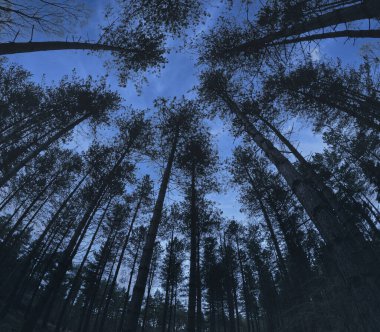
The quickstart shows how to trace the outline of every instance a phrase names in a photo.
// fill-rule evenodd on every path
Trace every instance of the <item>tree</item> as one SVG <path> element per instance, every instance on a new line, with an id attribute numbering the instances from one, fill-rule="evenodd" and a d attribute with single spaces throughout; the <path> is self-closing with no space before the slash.
<path id="1" fill-rule="evenodd" d="M 178 102 L 172 102 L 167 109 L 167 101 L 158 101 L 158 106 L 161 106 L 163 113 L 163 118 L 160 124 L 162 143 L 171 148 L 168 152 L 166 167 L 162 179 L 159 191 L 148 230 L 147 237 L 143 248 L 143 252 L 138 271 L 136 282 L 133 291 L 130 306 L 129 305 L 126 319 L 128 332 L 136 332 L 144 293 L 149 272 L 149 268 L 152 257 L 154 245 L 156 238 L 158 229 L 161 219 L 163 206 L 166 193 L 169 183 L 174 160 L 177 148 L 180 141 L 186 138 L 186 133 L 192 126 L 196 125 L 197 115 L 197 109 L 193 103 L 185 100 Z"/>
<path id="2" fill-rule="evenodd" d="M 166 249 L 166 254 L 163 259 L 162 266 L 161 278 L 165 292 L 165 299 L 163 315 L 162 322 L 162 332 L 171 331 L 172 322 L 173 300 L 177 289 L 179 285 L 183 278 L 183 269 L 182 267 L 185 248 L 184 243 L 176 237 L 174 237 L 172 232 L 172 235 Z"/>
<path id="3" fill-rule="evenodd" d="M 268 254 L 266 252 L 262 252 L 260 246 L 258 242 L 259 240 L 257 237 L 257 229 L 253 225 L 250 229 L 250 236 L 249 247 L 248 247 L 251 258 L 255 264 L 258 274 L 259 283 L 260 291 L 260 302 L 266 313 L 266 327 L 269 331 L 273 331 L 280 326 L 277 299 L 277 291 L 274 284 L 272 275 L 271 274 L 267 263 L 264 257 Z"/>
<path id="4" fill-rule="evenodd" d="M 217 157 L 210 143 L 210 139 L 204 129 L 198 129 L 199 132 L 192 135 L 182 148 L 178 155 L 179 165 L 183 170 L 187 178 L 189 178 L 190 185 L 186 184 L 186 189 L 189 202 L 189 208 L 188 217 L 190 224 L 190 237 L 191 241 L 190 248 L 190 264 L 188 314 L 188 331 L 195 331 L 195 327 L 196 319 L 195 315 L 196 309 L 197 289 L 200 290 L 199 279 L 197 283 L 197 255 L 197 248 L 200 241 L 200 228 L 199 221 L 200 215 L 198 209 L 203 195 L 212 188 L 213 183 L 212 174 L 215 170 Z M 199 323 L 200 318 L 198 318 L 198 329 L 200 329 Z M 198 314 L 201 315 L 200 311 L 198 307 Z"/>
<path id="5" fill-rule="evenodd" d="M 128 242 L 139 212 L 142 207 L 150 203 L 151 199 L 152 184 L 149 177 L 145 177 L 142 181 L 141 185 L 137 188 L 136 199 L 136 206 L 132 216 L 127 234 L 126 234 L 124 242 L 122 246 L 118 261 L 114 275 L 108 292 L 108 296 L 106 302 L 105 307 L 103 310 L 102 318 L 99 326 L 99 330 L 102 330 L 104 326 L 107 314 L 108 309 L 116 284 L 117 279 L 121 266 L 126 248 L 127 248 Z"/>

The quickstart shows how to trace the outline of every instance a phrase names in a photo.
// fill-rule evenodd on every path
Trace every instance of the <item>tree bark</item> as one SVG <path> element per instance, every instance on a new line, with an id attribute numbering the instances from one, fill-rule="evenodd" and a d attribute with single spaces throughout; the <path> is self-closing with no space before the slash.
<path id="1" fill-rule="evenodd" d="M 244 269 L 242 260 L 240 247 L 238 234 L 237 236 L 236 234 L 236 239 L 237 253 L 240 271 L 241 276 L 242 280 L 243 294 L 244 298 L 245 310 L 247 326 L 247 332 L 251 332 L 251 325 L 250 318 L 251 312 L 250 314 L 249 296 L 246 282 L 245 277 Z"/>
<path id="2" fill-rule="evenodd" d="M 197 278 L 196 282 L 197 296 L 197 332 L 202 332 L 203 328 L 203 322 L 202 303 L 202 285 L 201 281 L 200 260 L 200 242 L 201 240 L 200 227 L 201 226 L 197 225 L 197 259 L 196 278 Z"/>
<path id="3" fill-rule="evenodd" d="M 174 288 L 176 287 L 173 283 L 171 286 L 171 290 L 170 294 L 171 294 L 169 307 L 169 311 L 168 326 L 167 332 L 171 332 L 172 327 L 172 323 L 173 307 L 173 302 L 175 294 Z"/>
<path id="4" fill-rule="evenodd" d="M 173 142 L 163 177 L 155 206 L 143 250 L 136 281 L 133 291 L 130 305 L 129 305 L 127 313 L 127 325 L 126 332 L 137 332 L 138 320 L 140 315 L 142 303 L 146 285 L 155 242 L 159 225 L 161 220 L 162 211 L 165 197 L 170 178 L 173 163 L 177 145 L 179 133 L 177 132 Z"/>
<path id="5" fill-rule="evenodd" d="M 172 267 L 173 247 L 173 241 L 174 229 L 172 229 L 170 246 L 169 251 L 169 256 L 167 273 L 167 277 L 165 285 L 165 294 L 164 309 L 162 323 L 162 332 L 166 332 L 166 325 L 167 314 L 169 303 L 170 284 L 172 272 Z"/>
<path id="6" fill-rule="evenodd" d="M 338 31 L 322 33 L 307 35 L 309 36 L 297 37 L 286 39 L 270 43 L 268 46 L 284 45 L 297 43 L 307 41 L 313 41 L 325 39 L 346 38 L 380 38 L 380 30 L 341 30 L 343 31 Z"/>
<path id="7" fill-rule="evenodd" d="M 195 165 L 193 165 L 191 180 L 191 200 L 190 223 L 190 265 L 189 284 L 188 307 L 188 313 L 187 332 L 195 332 L 196 314 L 196 299 L 197 295 L 196 292 L 197 290 L 196 269 L 197 234 L 197 214 L 196 203 L 195 172 Z"/>
<path id="8" fill-rule="evenodd" d="M 13 42 L 5 43 L 0 43 L 0 55 L 5 55 L 21 53 L 26 53 L 44 51 L 67 50 L 78 50 L 101 51 L 126 52 L 135 50 L 128 50 L 120 47 L 103 44 L 80 42 L 74 42 L 52 41 L 48 41 L 44 42 L 23 42 L 17 43 Z"/>
<path id="9" fill-rule="evenodd" d="M 144 311 L 143 319 L 142 323 L 141 332 L 143 332 L 145 331 L 145 327 L 147 315 L 149 309 L 150 299 L 151 290 L 153 285 L 154 277 L 157 264 L 157 261 L 154 261 L 152 265 L 149 278 L 147 294 Z"/>

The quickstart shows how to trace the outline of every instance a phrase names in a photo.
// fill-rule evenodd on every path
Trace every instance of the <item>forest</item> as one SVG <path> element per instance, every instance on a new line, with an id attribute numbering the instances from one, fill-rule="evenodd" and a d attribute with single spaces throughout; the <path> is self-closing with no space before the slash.
<path id="1" fill-rule="evenodd" d="M 0 332 L 374 332 L 380 330 L 380 0 L 0 0 Z"/>

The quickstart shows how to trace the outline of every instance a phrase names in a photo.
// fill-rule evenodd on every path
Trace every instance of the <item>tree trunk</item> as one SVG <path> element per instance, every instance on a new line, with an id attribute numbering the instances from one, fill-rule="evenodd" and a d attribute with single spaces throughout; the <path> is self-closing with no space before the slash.
<path id="1" fill-rule="evenodd" d="M 44 42 L 23 42 L 17 43 L 13 42 L 5 43 L 0 43 L 0 55 L 4 55 L 22 53 L 26 53 L 44 51 L 67 50 L 79 50 L 102 51 L 125 52 L 129 50 L 123 48 L 109 45 L 93 43 L 79 42 L 73 42 L 51 41 Z"/>
<path id="2" fill-rule="evenodd" d="M 172 229 L 170 246 L 169 251 L 169 259 L 168 264 L 167 277 L 165 285 L 165 298 L 163 315 L 162 324 L 162 332 L 166 332 L 166 322 L 167 314 L 169 303 L 170 284 L 172 272 L 171 273 L 172 267 L 173 247 L 174 243 L 173 242 L 174 229 Z"/>
<path id="3" fill-rule="evenodd" d="M 337 31 L 313 34 L 307 36 L 290 38 L 291 39 L 285 39 L 268 44 L 268 46 L 284 45 L 297 43 L 307 41 L 313 41 L 325 39 L 344 38 L 380 38 L 380 30 L 345 30 L 341 31 Z"/>
<path id="4" fill-rule="evenodd" d="M 145 331 L 145 327 L 147 315 L 149 309 L 151 289 L 152 289 L 155 271 L 157 264 L 157 262 L 155 261 L 151 269 L 149 278 L 147 295 L 146 300 L 144 311 L 143 319 L 142 323 L 141 332 L 143 332 Z M 118 331 L 121 332 L 121 330 Z"/>
<path id="5" fill-rule="evenodd" d="M 233 289 L 234 303 L 236 315 L 236 331 L 239 332 L 240 332 L 240 319 L 238 303 L 237 289 L 236 284 L 234 281 L 235 280 L 231 280 L 233 281 Z"/>
<path id="6" fill-rule="evenodd" d="M 169 307 L 169 311 L 168 326 L 167 332 L 170 332 L 172 328 L 171 329 L 172 324 L 173 306 L 174 294 L 175 290 L 174 292 L 175 285 L 173 284 L 171 287 L 171 294 Z"/>
<path id="7" fill-rule="evenodd" d="M 221 306 L 220 310 L 222 318 L 223 332 L 227 332 L 226 315 L 225 316 L 224 306 L 224 302 L 223 297 L 222 295 L 221 302 Z"/>
<path id="8" fill-rule="evenodd" d="M 117 234 L 116 228 L 112 228 L 109 232 L 105 243 L 101 250 L 99 259 L 98 260 L 96 268 L 93 274 L 93 278 L 90 285 L 91 289 L 91 293 L 87 294 L 85 304 L 83 308 L 83 319 L 81 319 L 78 330 L 78 332 L 82 331 L 87 331 L 90 323 L 90 319 L 94 308 L 100 287 L 103 275 L 106 271 L 107 265 L 111 259 L 112 261 L 112 266 L 109 272 L 107 280 L 107 284 L 103 293 L 104 296 L 108 286 L 109 281 L 112 275 L 113 268 L 116 262 L 116 256 L 112 259 L 112 249 L 115 245 Z M 98 312 L 102 308 L 98 308 Z M 95 330 L 95 327 L 92 329 Z M 103 301 L 103 297 L 101 298 Z"/>
<path id="9" fill-rule="evenodd" d="M 133 291 L 130 305 L 129 305 L 127 313 L 127 325 L 126 332 L 137 332 L 138 320 L 140 315 L 142 303 L 146 285 L 155 242 L 159 225 L 161 220 L 162 211 L 165 197 L 170 178 L 173 163 L 177 145 L 179 133 L 177 131 L 174 141 L 173 141 L 170 153 L 162 180 L 159 192 L 153 213 L 145 243 L 138 271 L 136 282 Z"/>
<path id="10" fill-rule="evenodd" d="M 177 331 L 176 327 L 177 311 L 177 291 L 178 285 L 176 284 L 175 288 L 175 292 L 174 307 L 173 312 L 174 310 L 173 317 L 173 332 L 176 332 Z M 169 330 L 168 332 L 170 332 Z"/>
<path id="11" fill-rule="evenodd" d="M 12 192 L 6 197 L 4 199 L 1 203 L 0 206 L 0 211 L 16 196 L 18 192 L 25 188 L 30 182 L 31 180 L 35 179 L 35 175 L 37 174 L 37 170 L 36 170 L 31 174 L 30 174 L 26 180 L 20 185 L 17 188 L 17 189 Z"/>
<path id="12" fill-rule="evenodd" d="M 37 240 L 32 244 L 31 249 L 24 260 L 21 269 L 18 273 L 16 277 L 16 282 L 13 278 L 9 278 L 9 281 L 12 282 L 13 286 L 5 302 L 7 305 L 3 307 L 0 313 L 0 317 L 5 317 L 9 311 L 18 301 L 20 297 L 16 295 L 20 292 L 20 286 L 28 275 L 27 271 L 31 268 L 33 260 L 36 258 L 42 243 L 50 230 L 53 226 L 59 215 L 67 205 L 68 203 L 83 183 L 86 178 L 88 174 L 86 174 L 78 183 L 74 189 L 70 193 L 63 202 L 50 220 L 47 226 Z M 67 230 L 68 231 L 70 227 L 68 227 Z"/>
<path id="13" fill-rule="evenodd" d="M 6 302 L 8 310 L 9 310 L 9 304 L 12 298 L 14 298 L 16 294 L 23 279 L 26 277 L 28 269 L 31 267 L 33 261 L 36 257 L 41 245 L 49 231 L 54 226 L 55 222 L 68 203 L 83 183 L 89 174 L 87 173 L 78 183 L 62 203 L 58 209 L 54 214 L 43 231 L 35 242 L 31 246 L 31 248 L 25 259 L 24 259 L 19 273 L 15 283 L 13 279 L 9 279 L 15 286 L 12 293 L 10 291 L 10 296 Z M 3 317 L 3 314 L 1 312 L 0 317 Z"/>
<path id="14" fill-rule="evenodd" d="M 140 242 L 139 245 L 135 254 L 132 267 L 130 274 L 130 277 L 128 282 L 127 291 L 126 291 L 124 304 L 119 326 L 118 331 L 121 332 L 123 329 L 124 321 L 127 308 L 129 301 L 129 296 L 133 277 L 139 252 L 140 246 Z"/>
<path id="15" fill-rule="evenodd" d="M 240 272 L 242 280 L 243 294 L 244 298 L 245 310 L 247 326 L 247 332 L 251 332 L 250 315 L 249 296 L 246 282 L 245 277 L 244 269 L 242 260 L 240 248 L 238 234 L 236 237 L 236 242 L 238 258 Z"/>
<path id="16" fill-rule="evenodd" d="M 195 165 L 193 165 L 191 180 L 191 195 L 190 228 L 190 265 L 189 284 L 188 307 L 188 313 L 187 332 L 195 332 L 196 306 L 196 296 L 197 286 L 196 265 L 197 237 L 197 218 L 196 199 L 195 176 Z"/>
<path id="17" fill-rule="evenodd" d="M 273 226 L 268 213 L 265 206 L 264 205 L 262 200 L 261 197 L 258 197 L 259 204 L 263 214 L 264 218 L 265 221 L 269 231 L 271 239 L 275 248 L 279 264 L 280 270 L 285 279 L 289 278 L 288 277 L 288 270 L 287 272 L 285 261 L 282 254 Z"/>
<path id="18" fill-rule="evenodd" d="M 202 306 L 202 285 L 201 281 L 200 260 L 200 243 L 201 239 L 200 228 L 198 224 L 197 227 L 197 263 L 196 274 L 197 282 L 196 280 L 197 296 L 197 332 L 201 332 L 203 329 L 202 325 L 203 321 Z"/>

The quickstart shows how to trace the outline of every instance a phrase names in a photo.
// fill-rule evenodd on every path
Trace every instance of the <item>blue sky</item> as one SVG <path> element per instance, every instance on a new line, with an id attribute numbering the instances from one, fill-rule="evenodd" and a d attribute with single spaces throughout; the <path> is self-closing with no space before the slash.
<path id="1" fill-rule="evenodd" d="M 118 87 L 116 73 L 111 71 L 108 77 L 108 82 L 113 89 L 117 90 L 125 100 L 125 104 L 138 108 L 152 108 L 152 101 L 158 97 L 171 97 L 185 95 L 190 97 L 195 94 L 190 90 L 197 84 L 196 54 L 192 53 L 181 52 L 168 55 L 168 62 L 158 77 L 153 75 L 148 77 L 149 82 L 143 86 L 139 95 L 131 83 L 125 88 Z M 103 64 L 104 60 L 108 59 L 108 55 L 90 54 L 80 51 L 53 51 L 14 55 L 8 56 L 9 60 L 20 64 L 33 73 L 35 81 L 41 81 L 43 75 L 48 85 L 51 81 L 57 81 L 63 76 L 71 73 L 74 68 L 79 76 L 84 77 L 91 75 L 95 77 L 106 74 Z M 345 62 L 355 65 L 360 64 L 360 46 L 369 41 L 345 42 L 341 40 L 329 40 L 321 42 L 315 49 L 313 55 L 315 60 L 340 58 Z M 234 142 L 228 131 L 218 119 L 210 124 L 212 132 L 215 136 L 220 156 L 222 160 L 230 156 Z M 300 127 L 293 137 L 298 143 L 299 149 L 307 156 L 322 149 L 321 139 L 313 134 L 309 129 L 302 126 Z M 216 201 L 226 217 L 245 218 L 239 213 L 240 208 L 237 197 L 237 193 L 233 190 L 228 190 L 221 194 L 214 195 L 210 197 Z M 102 13 L 103 1 L 98 0 L 90 2 L 91 14 L 88 18 L 88 24 L 82 28 L 81 34 L 96 38 L 98 25 L 103 19 Z M 211 10 L 213 14 L 209 19 L 206 26 L 201 27 L 198 32 L 212 24 L 219 10 L 214 6 Z M 167 202 L 177 199 L 178 192 L 174 190 L 169 196 Z M 77 140 L 79 145 L 85 134 L 82 130 L 81 137 Z M 36 39 L 43 39 L 47 37 L 37 35 Z M 153 166 L 153 172 L 158 170 L 157 166 Z"/>

